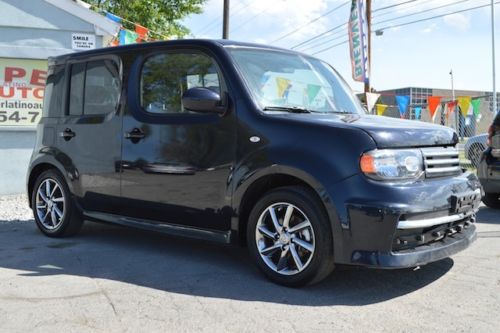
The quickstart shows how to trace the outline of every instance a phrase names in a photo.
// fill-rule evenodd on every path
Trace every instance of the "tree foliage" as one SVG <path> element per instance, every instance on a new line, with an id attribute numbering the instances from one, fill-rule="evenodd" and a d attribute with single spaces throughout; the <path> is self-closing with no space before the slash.
<path id="1" fill-rule="evenodd" d="M 190 30 L 178 21 L 190 14 L 198 14 L 202 12 L 202 5 L 207 0 L 87 0 L 87 2 L 92 5 L 92 9 L 96 11 L 106 11 L 143 26 L 164 36 L 168 37 L 172 37 L 176 36 L 180 38 L 188 34 Z M 127 22 L 122 22 L 123 26 L 128 29 L 133 30 L 134 26 Z M 162 39 L 162 37 L 151 33 L 151 37 L 157 39 Z"/>

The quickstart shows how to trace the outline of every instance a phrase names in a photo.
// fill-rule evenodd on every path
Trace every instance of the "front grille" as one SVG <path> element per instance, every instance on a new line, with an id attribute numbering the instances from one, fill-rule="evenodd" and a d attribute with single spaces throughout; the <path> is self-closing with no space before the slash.
<path id="1" fill-rule="evenodd" d="M 425 148 L 421 149 L 424 158 L 424 162 L 426 177 L 439 177 L 452 175 L 457 174 L 461 172 L 461 168 L 459 164 L 459 153 L 457 149 L 453 147 L 434 147 L 432 148 Z"/>

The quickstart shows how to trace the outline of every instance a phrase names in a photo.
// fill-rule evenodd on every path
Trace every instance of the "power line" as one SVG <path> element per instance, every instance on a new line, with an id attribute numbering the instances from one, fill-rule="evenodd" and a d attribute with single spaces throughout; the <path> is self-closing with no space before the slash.
<path id="1" fill-rule="evenodd" d="M 218 17 L 213 20 L 200 29 L 198 33 L 193 35 L 198 35 L 207 33 L 218 27 L 222 23 L 221 18 Z M 245 5 L 241 5 L 239 2 L 232 13 L 230 13 L 230 17 L 233 17 L 237 15 L 243 10 L 250 6 L 253 2 L 250 2 Z M 240 5 L 239 7 L 238 9 L 238 5 Z"/>
<path id="2" fill-rule="evenodd" d="M 373 13 L 384 10 L 396 7 L 410 3 L 417 1 L 419 0 L 409 0 L 407 1 L 391 5 L 384 7 L 379 8 L 372 11 L 372 13 Z"/>
<path id="3" fill-rule="evenodd" d="M 315 18 L 301 26 L 291 31 L 272 41 L 269 43 L 274 43 L 279 41 L 289 36 L 306 27 L 324 17 L 330 14 L 346 5 L 350 3 L 351 1 L 349 0 L 332 9 L 321 15 Z"/>
<path id="4" fill-rule="evenodd" d="M 422 5 L 436 0 L 424 0 L 413 4 L 413 5 L 406 6 L 403 10 L 407 10 L 411 8 L 413 8 L 417 6 L 422 6 Z M 386 11 L 372 16 L 372 19 L 383 16 L 386 16 L 398 12 L 397 8 L 396 10 Z"/>
<path id="5" fill-rule="evenodd" d="M 430 8 L 429 9 L 404 15 L 399 17 L 387 19 L 374 23 L 374 25 L 378 25 L 379 24 L 393 21 L 409 17 L 426 13 L 432 11 L 459 4 L 470 1 L 471 0 L 461 0 L 456 2 L 450 3 L 436 7 Z"/>
<path id="6" fill-rule="evenodd" d="M 487 5 L 484 5 L 473 7 L 448 13 L 438 15 L 421 19 L 390 26 L 382 27 L 384 28 L 377 29 L 377 31 L 382 31 L 393 28 L 400 27 L 408 25 L 422 22 L 430 20 L 447 16 L 455 14 L 461 13 L 478 9 L 491 6 L 490 4 L 485 4 Z M 493 4 L 499 4 L 500 2 L 500 1 L 498 1 Z"/>
<path id="7" fill-rule="evenodd" d="M 490 4 L 486 4 L 480 6 L 472 7 L 465 9 L 438 15 L 417 20 L 403 23 L 397 25 L 387 26 L 380 29 L 377 29 L 377 31 L 382 31 L 393 28 L 405 26 L 422 22 L 443 17 L 451 15 L 470 11 L 491 6 Z M 348 42 L 348 40 L 347 40 L 340 43 L 334 45 L 327 48 L 325 48 L 314 53 L 312 54 L 314 55 L 318 54 L 333 48 L 344 44 Z M 498 1 L 494 3 L 495 5 L 500 3 L 500 1 Z"/>
<path id="8" fill-rule="evenodd" d="M 308 39 L 307 40 L 293 46 L 292 45 L 292 49 L 294 49 L 310 42 L 317 39 L 326 34 L 334 31 L 344 26 L 349 22 L 345 22 L 341 24 L 336 26 L 335 27 L 328 30 L 313 37 Z"/>

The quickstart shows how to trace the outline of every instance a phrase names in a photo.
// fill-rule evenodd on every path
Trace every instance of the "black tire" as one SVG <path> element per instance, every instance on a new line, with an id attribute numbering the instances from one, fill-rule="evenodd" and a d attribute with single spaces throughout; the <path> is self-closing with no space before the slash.
<path id="1" fill-rule="evenodd" d="M 247 242 L 250 252 L 261 271 L 273 282 L 290 287 L 296 287 L 319 282 L 328 276 L 334 268 L 333 247 L 333 239 L 329 220 L 322 204 L 310 190 L 299 186 L 292 186 L 278 188 L 267 193 L 258 201 L 250 213 L 247 230 Z M 287 255 L 283 255 L 283 248 L 274 251 L 280 251 L 276 254 L 274 252 L 267 255 L 261 255 L 260 251 L 267 246 L 264 242 L 280 246 L 283 244 L 281 238 L 265 237 L 263 233 L 257 231 L 258 224 L 265 220 L 264 216 L 268 215 L 267 220 L 271 219 L 268 207 L 276 207 L 276 214 L 282 228 L 284 219 L 283 215 L 287 206 L 294 206 L 292 210 L 294 215 L 290 218 L 289 235 L 284 238 L 287 245 L 283 245 Z M 298 238 L 302 237 L 305 230 L 292 233 L 293 226 L 297 226 L 300 222 L 302 214 L 309 220 L 312 231 L 308 229 L 307 234 L 314 245 L 313 251 L 307 251 L 296 243 Z M 286 275 L 284 269 L 279 269 L 280 256 L 289 258 L 284 260 L 287 264 L 286 270 L 290 267 L 295 267 L 296 273 Z M 301 269 L 293 257 L 291 246 L 295 254 L 302 253 L 307 259 L 306 263 Z M 273 269 L 264 260 L 272 261 L 277 254 L 278 262 Z M 276 237 L 279 233 L 275 231 Z"/>
<path id="2" fill-rule="evenodd" d="M 500 193 L 486 193 L 482 200 L 485 205 L 491 208 L 500 209 Z"/>
<path id="3" fill-rule="evenodd" d="M 50 237 L 67 237 L 77 234 L 81 229 L 83 222 L 83 218 L 81 213 L 75 205 L 69 189 L 62 175 L 56 169 L 50 169 L 45 171 L 36 179 L 31 195 L 32 208 L 36 225 L 42 233 Z M 38 193 L 41 184 L 46 184 L 46 180 L 56 189 L 54 194 L 54 200 L 60 198 L 55 198 L 62 196 L 63 200 L 59 202 L 52 202 L 52 194 L 49 201 L 51 207 L 57 207 L 62 216 L 54 215 L 56 222 L 53 223 L 54 218 L 52 218 L 51 212 L 56 210 L 53 208 L 43 208 L 39 211 L 37 203 L 40 203 L 39 207 L 49 207 L 49 203 L 43 200 Z M 39 215 L 39 213 L 42 215 L 48 211 L 45 217 Z M 60 205 L 62 201 L 63 206 Z"/>

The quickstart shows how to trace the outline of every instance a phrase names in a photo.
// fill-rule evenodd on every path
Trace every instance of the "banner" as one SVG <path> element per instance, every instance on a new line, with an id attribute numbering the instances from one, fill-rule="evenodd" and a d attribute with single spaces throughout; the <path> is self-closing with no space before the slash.
<path id="1" fill-rule="evenodd" d="M 478 118 L 480 115 L 480 108 L 481 100 L 479 99 L 473 99 L 471 102 L 473 109 L 473 113 L 476 118 Z"/>
<path id="2" fill-rule="evenodd" d="M 387 109 L 388 105 L 380 104 L 376 104 L 375 106 L 377 114 L 377 115 L 382 116 L 386 109 Z"/>
<path id="3" fill-rule="evenodd" d="M 150 30 L 138 24 L 135 24 L 135 31 L 138 35 L 137 42 L 141 42 L 142 40 L 146 40 L 148 36 L 149 31 Z"/>
<path id="4" fill-rule="evenodd" d="M 436 112 L 436 111 L 441 102 L 442 97 L 438 96 L 430 96 L 427 98 L 428 104 L 428 109 L 430 113 L 432 119 L 433 121 L 435 116 Z"/>
<path id="5" fill-rule="evenodd" d="M 115 22 L 120 23 L 121 23 L 122 19 L 122 18 L 109 12 L 105 12 L 105 14 L 106 18 L 107 18 Z"/>
<path id="6" fill-rule="evenodd" d="M 396 102 L 398 106 L 401 118 L 404 118 L 404 116 L 409 105 L 410 100 L 410 96 L 406 95 L 402 96 L 397 95 L 396 98 Z"/>
<path id="7" fill-rule="evenodd" d="M 350 16 L 348 24 L 348 28 L 350 51 L 351 64 L 352 70 L 353 80 L 367 83 L 369 82 L 368 71 L 369 66 L 368 61 L 368 41 L 366 33 L 368 29 L 367 28 L 366 12 L 363 0 L 352 0 Z"/>
<path id="8" fill-rule="evenodd" d="M 421 115 L 422 107 L 418 106 L 417 107 L 416 106 L 414 110 L 415 112 L 415 117 L 417 120 L 420 119 Z"/>
<path id="9" fill-rule="evenodd" d="M 138 34 L 129 30 L 123 29 L 121 29 L 119 35 L 119 39 L 120 45 L 124 45 L 136 43 L 137 37 L 138 39 Z"/>
<path id="10" fill-rule="evenodd" d="M 457 97 L 458 104 L 460 108 L 460 110 L 464 118 L 467 116 L 471 103 L 471 97 L 469 96 L 461 96 Z"/>
<path id="11" fill-rule="evenodd" d="M 380 96 L 380 94 L 376 93 L 366 93 L 366 100 L 368 111 L 371 114 L 374 107 L 374 106 L 379 98 Z"/>
<path id="12" fill-rule="evenodd" d="M 35 126 L 39 121 L 41 116 L 45 86 L 45 82 L 47 75 L 47 60 L 39 60 L 0 58 L 0 126 Z"/>

